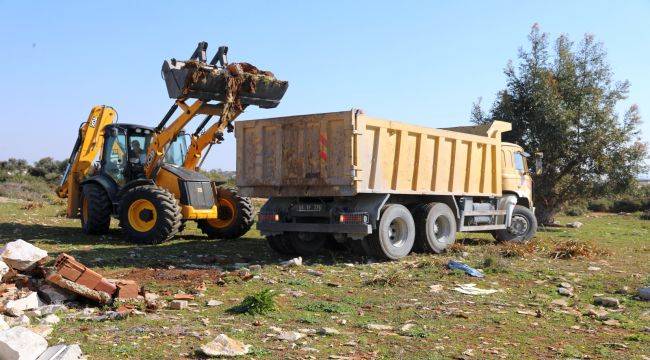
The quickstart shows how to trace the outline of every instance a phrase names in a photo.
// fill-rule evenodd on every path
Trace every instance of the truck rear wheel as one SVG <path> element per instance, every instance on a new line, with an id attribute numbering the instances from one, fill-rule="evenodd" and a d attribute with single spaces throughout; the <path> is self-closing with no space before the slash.
<path id="1" fill-rule="evenodd" d="M 415 247 L 416 251 L 441 253 L 448 247 L 455 242 L 456 230 L 456 219 L 451 209 L 446 204 L 433 202 L 422 206 L 416 210 L 415 222 L 416 226 Z"/>
<path id="2" fill-rule="evenodd" d="M 289 237 L 291 246 L 295 251 L 298 254 L 302 256 L 313 256 L 322 252 L 326 243 L 327 239 L 326 234 L 314 233 L 290 233 Z"/>
<path id="3" fill-rule="evenodd" d="M 270 248 L 276 252 L 283 255 L 292 255 L 296 253 L 296 252 L 292 247 L 288 238 L 283 235 L 269 235 L 265 237 Z"/>
<path id="4" fill-rule="evenodd" d="M 371 234 L 367 240 L 372 249 L 373 255 L 381 259 L 397 260 L 406 256 L 410 253 L 413 247 L 415 238 L 415 226 L 413 218 L 408 209 L 402 205 L 396 204 L 389 204 L 384 207 L 376 231 Z"/>
<path id="5" fill-rule="evenodd" d="M 511 224 L 509 228 L 502 230 L 498 230 L 493 233 L 494 238 L 498 241 L 508 241 L 525 243 L 535 235 L 537 228 L 537 221 L 533 212 L 529 209 L 520 205 L 516 205 L 513 212 L 512 217 Z"/>
<path id="6" fill-rule="evenodd" d="M 251 227 L 254 221 L 253 208 L 250 198 L 239 196 L 235 190 L 223 188 L 220 188 L 218 192 L 217 207 L 218 205 L 218 219 L 197 220 L 198 228 L 211 239 L 234 239 L 243 236 Z"/>
<path id="7" fill-rule="evenodd" d="M 83 186 L 81 197 L 81 219 L 82 231 L 87 234 L 104 234 L 109 231 L 112 205 L 107 193 L 100 185 L 94 183 L 90 183 Z"/>
<path id="8" fill-rule="evenodd" d="M 182 218 L 180 208 L 174 197 L 169 191 L 154 185 L 141 185 L 128 190 L 122 197 L 120 205 L 120 225 L 126 237 L 130 240 L 135 242 L 155 244 L 163 242 L 172 238 L 178 231 L 181 225 Z"/>

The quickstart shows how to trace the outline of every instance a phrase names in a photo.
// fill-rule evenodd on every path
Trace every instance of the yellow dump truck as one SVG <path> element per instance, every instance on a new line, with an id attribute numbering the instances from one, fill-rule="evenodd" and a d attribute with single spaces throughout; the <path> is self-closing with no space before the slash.
<path id="1" fill-rule="evenodd" d="M 237 185 L 244 196 L 268 198 L 259 215 L 257 227 L 267 239 L 271 247 L 280 253 L 309 255 L 317 252 L 326 244 L 344 244 L 355 252 L 379 258 L 398 259 L 414 251 L 442 252 L 454 242 L 457 231 L 491 232 L 498 241 L 526 241 L 534 235 L 537 227 L 532 198 L 532 181 L 528 171 L 526 153 L 518 145 L 501 142 L 501 134 L 512 129 L 509 123 L 497 121 L 486 125 L 438 129 L 413 125 L 371 117 L 358 110 L 245 121 L 238 123 L 235 130 L 237 141 Z"/>

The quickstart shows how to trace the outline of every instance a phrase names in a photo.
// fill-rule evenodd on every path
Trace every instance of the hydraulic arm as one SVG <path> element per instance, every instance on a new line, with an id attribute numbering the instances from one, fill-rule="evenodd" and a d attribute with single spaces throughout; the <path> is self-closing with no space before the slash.
<path id="1" fill-rule="evenodd" d="M 66 215 L 70 218 L 76 217 L 78 212 L 80 195 L 79 188 L 79 184 L 93 169 L 92 164 L 98 153 L 102 148 L 104 140 L 103 133 L 105 126 L 111 124 L 116 116 L 116 112 L 113 108 L 106 106 L 95 106 L 91 111 L 86 122 L 83 123 L 79 129 L 78 136 L 70 156 L 66 169 L 56 192 L 60 198 L 68 198 Z"/>

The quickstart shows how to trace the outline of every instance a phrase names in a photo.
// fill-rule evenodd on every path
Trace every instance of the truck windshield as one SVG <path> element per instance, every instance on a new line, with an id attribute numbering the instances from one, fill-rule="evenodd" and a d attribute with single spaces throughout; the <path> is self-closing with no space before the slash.
<path id="1" fill-rule="evenodd" d="M 184 134 L 180 134 L 173 142 L 169 144 L 165 152 L 165 163 L 180 166 L 182 166 L 184 162 L 185 156 L 187 152 L 187 145 L 186 138 Z"/>
<path id="2" fill-rule="evenodd" d="M 525 171 L 525 159 L 521 152 L 517 152 L 515 153 L 514 154 L 514 158 L 515 166 L 516 170 L 523 172 Z"/>

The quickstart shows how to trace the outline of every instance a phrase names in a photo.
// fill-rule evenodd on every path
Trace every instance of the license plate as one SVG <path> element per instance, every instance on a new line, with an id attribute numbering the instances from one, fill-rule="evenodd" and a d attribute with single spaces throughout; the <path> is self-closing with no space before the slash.
<path id="1" fill-rule="evenodd" d="M 322 211 L 323 205 L 318 203 L 300 203 L 302 204 L 297 204 L 296 209 L 297 211 L 302 212 L 317 212 Z"/>

